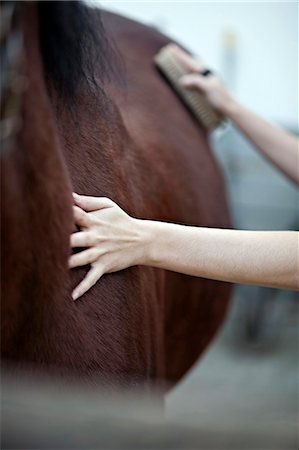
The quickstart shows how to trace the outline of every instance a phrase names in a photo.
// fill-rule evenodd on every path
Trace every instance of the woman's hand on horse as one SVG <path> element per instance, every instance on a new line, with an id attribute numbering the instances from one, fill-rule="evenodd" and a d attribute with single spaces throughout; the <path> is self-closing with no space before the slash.
<path id="1" fill-rule="evenodd" d="M 124 269 L 133 265 L 142 264 L 147 242 L 150 242 L 142 227 L 138 226 L 140 221 L 129 216 L 121 208 L 108 198 L 84 196 L 76 194 L 73 194 L 75 204 L 73 208 L 75 223 L 80 227 L 80 231 L 72 234 L 70 239 L 72 248 L 85 247 L 83 251 L 72 255 L 69 260 L 69 264 L 70 268 L 87 265 L 90 264 L 91 268 L 82 281 L 75 289 L 72 295 L 74 300 L 81 296 L 93 286 L 100 278 L 105 273 L 110 273 Z"/>
<path id="2" fill-rule="evenodd" d="M 167 47 L 174 57 L 190 74 L 184 76 L 180 79 L 180 83 L 185 87 L 194 90 L 198 90 L 203 93 L 210 105 L 224 115 L 229 115 L 231 109 L 235 103 L 234 99 L 226 89 L 218 77 L 212 73 L 207 76 L 200 74 L 206 69 L 201 61 L 191 55 L 175 44 L 171 43 Z"/>

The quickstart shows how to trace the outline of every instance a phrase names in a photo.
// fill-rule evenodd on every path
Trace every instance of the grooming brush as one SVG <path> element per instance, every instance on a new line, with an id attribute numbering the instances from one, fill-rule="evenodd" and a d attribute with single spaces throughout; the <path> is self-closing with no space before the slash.
<path id="1" fill-rule="evenodd" d="M 224 123 L 224 118 L 209 105 L 204 96 L 204 95 L 197 91 L 192 91 L 180 85 L 179 80 L 182 76 L 189 73 L 175 58 L 167 48 L 162 48 L 155 57 L 154 61 L 156 65 L 174 89 L 185 104 L 197 119 L 201 122 L 209 133 Z"/>

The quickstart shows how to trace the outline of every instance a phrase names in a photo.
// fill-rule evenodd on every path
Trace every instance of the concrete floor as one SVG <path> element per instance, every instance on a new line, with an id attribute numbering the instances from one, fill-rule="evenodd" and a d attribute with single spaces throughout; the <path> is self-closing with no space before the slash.
<path id="1" fill-rule="evenodd" d="M 183 424 L 195 426 L 202 430 L 204 436 L 209 436 L 202 444 L 202 449 L 235 450 L 299 450 L 298 429 L 298 316 L 294 318 L 294 304 L 290 305 L 286 302 L 284 308 L 293 311 L 288 320 L 280 324 L 279 338 L 264 342 L 259 345 L 240 345 L 233 311 L 228 315 L 228 319 L 219 334 L 202 359 L 167 398 L 167 414 L 169 420 L 175 420 Z"/>

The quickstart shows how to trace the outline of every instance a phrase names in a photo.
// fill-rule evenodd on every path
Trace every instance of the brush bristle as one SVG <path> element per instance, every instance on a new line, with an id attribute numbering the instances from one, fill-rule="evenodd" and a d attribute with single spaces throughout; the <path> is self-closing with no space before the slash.
<path id="1" fill-rule="evenodd" d="M 178 62 L 167 48 L 162 48 L 154 59 L 155 64 L 164 75 L 181 98 L 194 115 L 204 126 L 209 132 L 220 126 L 223 122 L 223 117 L 219 114 L 209 105 L 204 97 L 204 95 L 199 92 L 190 91 L 179 84 L 178 80 L 184 75 L 188 73 Z"/>

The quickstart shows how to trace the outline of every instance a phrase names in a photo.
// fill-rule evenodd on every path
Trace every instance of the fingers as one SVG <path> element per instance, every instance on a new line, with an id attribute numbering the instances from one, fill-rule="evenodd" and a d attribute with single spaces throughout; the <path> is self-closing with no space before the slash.
<path id="1" fill-rule="evenodd" d="M 113 202 L 109 199 L 105 197 L 96 197 L 79 195 L 75 193 L 73 193 L 73 197 L 76 205 L 77 205 L 81 208 L 87 211 L 93 211 L 113 206 Z"/>
<path id="2" fill-rule="evenodd" d="M 190 88 L 197 88 L 197 89 L 205 91 L 207 80 L 208 79 L 199 74 L 189 74 L 191 75 L 186 75 L 180 78 L 179 82 L 182 86 Z"/>
<path id="3" fill-rule="evenodd" d="M 167 46 L 167 47 L 171 52 L 174 57 L 189 71 L 192 72 L 196 72 L 201 71 L 203 67 L 200 61 L 193 56 L 189 54 L 177 45 L 173 43 L 172 43 Z"/>
<path id="4" fill-rule="evenodd" d="M 80 226 L 81 227 L 89 227 L 91 224 L 91 220 L 87 213 L 77 206 L 73 206 L 73 210 L 74 218 L 76 225 Z"/>
<path id="5" fill-rule="evenodd" d="M 97 249 L 91 248 L 78 253 L 77 253 L 73 255 L 69 258 L 69 267 L 72 268 L 80 266 L 82 266 L 90 264 L 94 262 L 99 258 L 100 254 L 99 250 Z"/>
<path id="6" fill-rule="evenodd" d="M 103 270 L 99 267 L 98 266 L 96 267 L 92 267 L 81 282 L 74 290 L 72 294 L 72 297 L 74 301 L 84 294 L 85 293 L 100 279 L 103 274 Z"/>
<path id="7" fill-rule="evenodd" d="M 97 240 L 95 234 L 87 231 L 82 231 L 84 232 L 76 232 L 72 234 L 70 238 L 70 242 L 71 248 L 82 247 L 90 247 L 97 244 Z"/>

